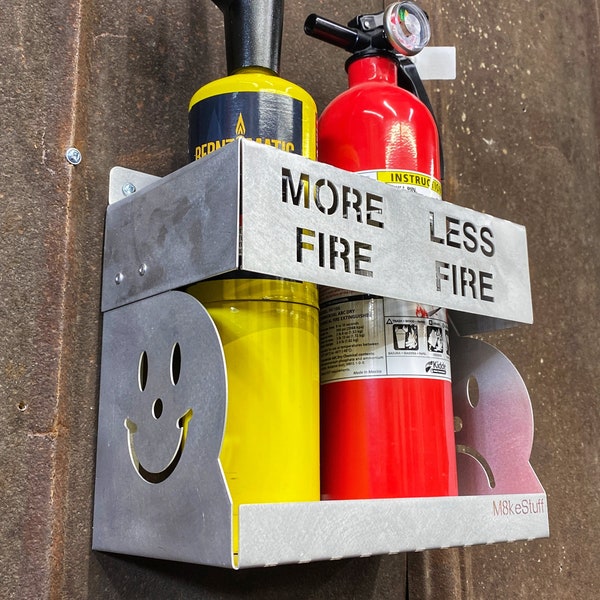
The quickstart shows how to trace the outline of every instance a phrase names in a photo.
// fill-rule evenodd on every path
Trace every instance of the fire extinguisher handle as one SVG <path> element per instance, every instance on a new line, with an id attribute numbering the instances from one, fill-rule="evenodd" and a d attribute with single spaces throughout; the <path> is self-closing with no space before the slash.
<path id="1" fill-rule="evenodd" d="M 368 48 L 371 44 L 371 36 L 321 17 L 313 13 L 306 18 L 304 26 L 304 30 L 306 34 L 341 48 L 351 53 Z"/>
<path id="2" fill-rule="evenodd" d="M 440 172 L 442 181 L 444 177 L 444 161 L 441 134 L 435 114 L 425 88 L 416 67 L 412 61 L 402 56 L 397 55 L 399 65 L 398 72 L 398 86 L 414 94 L 428 109 L 435 121 L 438 131 L 439 144 Z"/>

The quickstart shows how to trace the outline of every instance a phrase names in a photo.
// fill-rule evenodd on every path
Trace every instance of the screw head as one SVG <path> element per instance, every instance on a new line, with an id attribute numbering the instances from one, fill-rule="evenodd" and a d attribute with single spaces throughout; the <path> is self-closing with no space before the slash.
<path id="1" fill-rule="evenodd" d="M 128 196 L 136 192 L 136 187 L 133 183 L 129 182 L 126 182 L 122 187 L 122 192 L 124 196 Z"/>
<path id="2" fill-rule="evenodd" d="M 116 285 L 120 285 L 123 281 L 124 280 L 124 276 L 122 272 L 119 272 L 115 277 L 115 283 Z"/>
<path id="3" fill-rule="evenodd" d="M 81 152 L 77 148 L 71 147 L 65 152 L 65 157 L 68 162 L 73 165 L 77 165 L 81 162 L 82 158 Z"/>
<path id="4" fill-rule="evenodd" d="M 144 263 L 140 265 L 138 269 L 138 272 L 140 276 L 144 276 L 146 273 L 147 269 L 147 265 Z"/>

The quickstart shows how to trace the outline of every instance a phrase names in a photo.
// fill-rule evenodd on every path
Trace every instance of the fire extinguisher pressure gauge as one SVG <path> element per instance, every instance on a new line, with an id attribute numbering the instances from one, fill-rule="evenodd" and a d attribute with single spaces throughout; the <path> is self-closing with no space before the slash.
<path id="1" fill-rule="evenodd" d="M 422 9 L 412 2 L 397 2 L 388 6 L 384 14 L 384 29 L 390 43 L 396 51 L 405 56 L 413 56 L 419 53 L 427 44 L 430 38 L 430 25 L 426 14 Z"/>

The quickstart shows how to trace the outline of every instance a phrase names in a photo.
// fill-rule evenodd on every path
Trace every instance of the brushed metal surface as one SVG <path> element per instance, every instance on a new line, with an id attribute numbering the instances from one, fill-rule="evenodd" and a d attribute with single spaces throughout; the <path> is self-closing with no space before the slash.
<path id="1" fill-rule="evenodd" d="M 104 319 L 94 514 L 93 547 L 100 550 L 231 567 L 231 502 L 218 460 L 225 422 L 227 388 L 223 350 L 213 322 L 201 304 L 187 293 L 171 291 L 105 313 Z M 139 470 L 140 463 L 147 472 L 159 474 L 177 461 L 172 471 L 154 483 Z M 176 344 L 179 348 L 179 366 L 173 375 L 172 356 Z M 181 420 L 186 414 L 189 419 L 183 447 L 181 435 Z M 163 409 L 156 410 L 158 400 Z"/>
<path id="2" fill-rule="evenodd" d="M 106 214 L 102 294 L 102 310 L 107 310 L 152 295 L 180 287 L 219 273 L 235 269 L 238 265 L 238 230 L 239 226 L 238 187 L 238 169 L 235 149 L 234 145 L 204 159 L 202 165 L 192 163 L 149 185 L 134 194 L 108 206 Z M 139 272 L 142 265 L 146 266 L 143 275 Z M 199 166 L 205 175 L 199 176 Z"/>
<path id="3" fill-rule="evenodd" d="M 133 185 L 136 190 L 130 193 L 139 192 L 152 183 L 159 180 L 159 177 L 119 166 L 116 166 L 111 169 L 109 177 L 109 196 L 108 201 L 110 205 L 122 200 L 130 195 L 125 193 L 123 188 L 127 185 Z"/>
<path id="4" fill-rule="evenodd" d="M 423 197 L 371 179 L 249 141 L 241 140 L 181 169 L 107 208 L 103 281 L 103 311 L 240 267 L 245 270 L 446 307 L 458 312 L 454 323 L 464 333 L 503 327 L 513 322 L 529 322 L 533 320 L 525 229 L 519 225 L 468 209 Z M 488 236 L 494 247 L 479 240 L 473 251 L 473 237 L 467 238 L 462 230 L 468 222 L 470 235 Z M 360 200 L 358 208 L 343 207 L 344 189 Z M 349 253 L 347 257 L 335 255 L 343 246 Z M 138 273 L 142 264 L 146 269 L 143 277 Z M 449 222 L 452 232 L 445 233 Z"/>
<path id="5" fill-rule="evenodd" d="M 457 466 L 459 474 L 459 494 L 466 495 L 541 493 L 543 489 L 529 461 L 533 444 L 534 432 L 533 414 L 528 391 L 517 369 L 503 353 L 489 344 L 478 339 L 453 337 L 451 341 L 452 357 L 453 400 L 457 449 Z"/>
<path id="6" fill-rule="evenodd" d="M 310 281 L 320 284 L 424 303 L 474 314 L 527 323 L 533 320 L 525 228 L 520 225 L 466 208 L 424 197 L 366 177 L 251 142 L 242 142 L 241 184 L 243 199 L 243 267 L 275 275 Z M 482 300 L 478 282 L 476 297 L 467 285 L 453 285 L 450 265 L 490 275 L 493 289 L 488 292 L 493 301 Z M 493 232 L 494 252 L 489 258 L 479 249 L 473 252 L 466 249 L 462 229 L 467 221 L 479 233 L 484 227 Z M 331 262 L 330 244 L 332 236 L 338 240 L 343 237 L 351 247 L 348 264 L 338 258 Z M 373 248 L 361 252 L 370 258 L 359 262 L 362 268 L 371 272 L 371 276 L 357 275 L 355 241 Z M 359 193 L 362 200 L 359 210 L 348 209 L 345 217 L 343 206 L 343 188 L 352 190 L 348 203 Z M 290 177 L 296 194 L 300 188 L 302 173 L 308 182 L 308 192 L 294 203 L 289 182 Z M 312 232 L 301 236 L 302 242 L 312 245 L 312 249 L 303 248 L 299 261 L 297 238 L 300 229 Z M 367 195 L 379 198 L 372 202 L 371 220 L 381 225 L 368 225 Z M 460 234 L 452 234 L 447 242 L 447 218 Z M 436 278 L 436 262 L 448 264 Z M 444 243 L 431 241 L 433 228 L 433 238 L 443 239 Z"/>
<path id="7" fill-rule="evenodd" d="M 272 565 L 289 562 L 303 562 L 396 553 L 400 552 L 538 538 L 548 536 L 548 520 L 546 494 L 534 494 L 433 498 L 338 501 L 326 501 L 317 503 L 240 506 L 240 567 Z"/>

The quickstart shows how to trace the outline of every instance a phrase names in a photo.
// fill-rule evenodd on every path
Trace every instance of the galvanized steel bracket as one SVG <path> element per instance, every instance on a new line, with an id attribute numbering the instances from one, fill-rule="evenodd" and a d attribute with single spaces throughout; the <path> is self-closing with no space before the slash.
<path id="1" fill-rule="evenodd" d="M 222 345 L 212 319 L 198 301 L 177 289 L 208 277 L 240 269 L 447 307 L 456 333 L 467 334 L 533 320 L 524 227 L 457 206 L 430 200 L 367 178 L 242 140 L 161 179 L 118 167 L 111 173 L 110 202 L 107 210 L 102 303 L 104 314 L 93 547 L 98 550 L 238 568 L 545 537 L 549 534 L 546 495 L 529 463 L 533 434 L 533 419 L 528 392 L 517 370 L 502 353 L 482 341 L 454 336 L 451 342 L 454 404 L 460 497 L 240 505 L 238 557 L 232 554 L 233 505 L 218 459 L 227 409 L 227 380 Z M 476 284 L 469 273 L 490 274 Z"/>
<path id="2" fill-rule="evenodd" d="M 240 269 L 448 308 L 454 312 L 453 323 L 462 335 L 533 321 L 525 227 L 508 221 L 433 199 L 266 146 L 241 139 L 110 205 L 107 210 L 103 277 L 102 308 L 103 312 L 154 294 L 184 286 L 212 276 Z"/>

